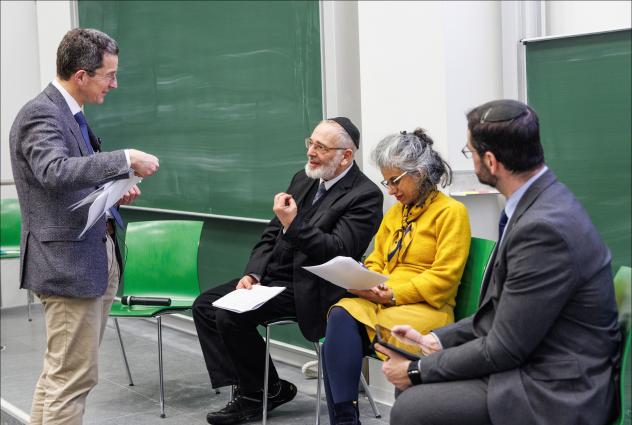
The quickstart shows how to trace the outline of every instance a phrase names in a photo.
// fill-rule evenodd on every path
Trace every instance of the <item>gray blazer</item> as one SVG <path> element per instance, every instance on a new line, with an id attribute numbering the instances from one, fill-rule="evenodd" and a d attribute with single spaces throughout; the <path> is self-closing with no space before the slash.
<path id="1" fill-rule="evenodd" d="M 68 207 L 83 198 L 101 184 L 111 180 L 127 177 L 129 173 L 125 153 L 121 150 L 89 156 L 79 127 L 62 95 L 54 86 L 49 84 L 39 95 L 27 103 L 19 112 L 10 130 L 10 151 L 12 167 L 22 215 L 20 286 L 40 293 L 70 297 L 91 298 L 103 295 L 107 286 L 107 256 L 105 244 L 105 217 L 101 218 L 82 238 L 78 237 L 86 223 L 89 205 L 71 212 Z"/>
<path id="2" fill-rule="evenodd" d="M 609 253 L 585 211 L 569 190 L 559 182 L 551 171 L 546 171 L 525 193 L 505 230 L 505 236 L 488 268 L 483 284 L 479 309 L 473 316 L 435 331 L 444 347 L 443 351 L 421 359 L 422 382 L 461 380 L 489 376 L 487 400 L 489 414 L 494 424 L 569 424 L 606 424 L 614 398 L 613 369 L 620 341 Z"/>

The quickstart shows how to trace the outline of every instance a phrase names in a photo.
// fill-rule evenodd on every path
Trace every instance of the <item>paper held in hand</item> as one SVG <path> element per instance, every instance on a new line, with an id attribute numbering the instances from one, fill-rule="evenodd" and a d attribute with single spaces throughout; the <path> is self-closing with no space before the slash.
<path id="1" fill-rule="evenodd" d="M 258 308 L 272 298 L 276 296 L 283 291 L 286 287 L 269 287 L 258 284 L 257 285 L 253 285 L 251 289 L 245 289 L 241 288 L 233 291 L 213 302 L 212 305 L 215 307 L 239 313 L 254 310 Z"/>
<path id="2" fill-rule="evenodd" d="M 348 289 L 370 289 L 388 280 L 388 276 L 369 270 L 360 263 L 349 257 L 338 256 L 323 264 L 315 266 L 307 266 L 303 268 L 336 285 Z"/>
<path id="3" fill-rule="evenodd" d="M 84 205 L 91 203 L 89 208 L 87 221 L 85 226 L 79 237 L 80 238 L 86 233 L 107 210 L 115 205 L 121 198 L 125 194 L 135 185 L 141 182 L 142 178 L 132 175 L 130 177 L 109 182 L 95 190 L 78 202 L 69 207 L 73 211 Z"/>

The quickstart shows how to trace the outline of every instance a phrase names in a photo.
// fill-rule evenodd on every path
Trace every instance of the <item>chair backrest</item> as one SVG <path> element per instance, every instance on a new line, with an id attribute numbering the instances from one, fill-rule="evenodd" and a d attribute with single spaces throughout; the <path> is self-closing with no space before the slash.
<path id="1" fill-rule="evenodd" d="M 614 279 L 615 293 L 616 301 L 619 313 L 619 322 L 625 322 L 629 327 L 631 318 L 631 305 L 632 287 L 631 268 L 627 266 L 621 266 L 615 275 Z"/>
<path id="2" fill-rule="evenodd" d="M 7 246 L 19 246 L 20 242 L 21 220 L 19 203 L 17 199 L 13 198 L 9 198 L 0 200 L 0 246 L 4 247 Z"/>
<path id="3" fill-rule="evenodd" d="M 632 393 L 632 382 L 631 345 L 631 303 L 632 287 L 631 268 L 626 266 L 621 266 L 614 277 L 615 293 L 619 315 L 619 321 L 624 337 L 625 335 L 624 345 L 622 349 L 622 357 L 620 371 L 620 413 L 619 420 L 614 422 L 619 425 L 632 424 L 632 404 L 630 400 Z"/>
<path id="4" fill-rule="evenodd" d="M 198 271 L 198 249 L 203 221 L 194 221 L 174 220 L 172 221 L 155 221 L 133 222 L 128 224 L 125 238 L 123 288 L 124 295 L 136 295 L 162 297 L 168 297 L 174 299 L 189 299 L 199 294 Z"/>
<path id="5" fill-rule="evenodd" d="M 8 198 L 0 200 L 0 254 L 2 258 L 19 256 L 20 244 L 21 222 L 20 207 L 17 199 L 13 198 Z"/>
<path id="6" fill-rule="evenodd" d="M 487 264 L 495 246 L 495 241 L 473 237 L 471 240 L 470 250 L 456 298 L 456 306 L 454 311 L 455 321 L 458 321 L 475 313 L 478 305 L 481 286 Z"/>

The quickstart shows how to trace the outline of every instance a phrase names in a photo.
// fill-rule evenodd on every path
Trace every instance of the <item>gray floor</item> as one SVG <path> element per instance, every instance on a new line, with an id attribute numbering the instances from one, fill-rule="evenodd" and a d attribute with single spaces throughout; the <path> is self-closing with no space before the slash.
<path id="1" fill-rule="evenodd" d="M 206 424 L 205 417 L 207 411 L 219 409 L 225 405 L 229 396 L 227 389 L 216 395 L 211 388 L 196 337 L 163 327 L 163 355 L 165 379 L 166 419 L 159 418 L 159 391 L 157 361 L 156 327 L 154 323 L 136 319 L 120 319 L 121 330 L 125 344 L 135 386 L 129 386 L 113 324 L 110 320 L 101 349 L 100 368 L 100 384 L 89 394 L 84 424 L 89 425 L 121 424 L 126 425 L 158 424 L 163 425 L 185 425 Z M 35 306 L 32 322 L 26 321 L 26 308 L 2 309 L 0 343 L 6 348 L 0 353 L 1 367 L 1 398 L 29 414 L 33 390 L 41 368 L 45 343 L 45 332 L 41 310 Z M 269 424 L 309 424 L 314 422 L 316 381 L 305 379 L 298 368 L 277 362 L 277 366 L 280 376 L 296 384 L 299 391 L 295 400 L 274 410 L 269 417 Z M 368 401 L 363 398 L 360 402 L 362 424 L 368 425 L 388 424 L 389 406 L 379 405 L 382 415 L 381 420 L 373 417 Z M 321 412 L 321 423 L 329 424 L 324 401 Z M 6 423 L 7 418 L 3 413 L 1 423 Z"/>

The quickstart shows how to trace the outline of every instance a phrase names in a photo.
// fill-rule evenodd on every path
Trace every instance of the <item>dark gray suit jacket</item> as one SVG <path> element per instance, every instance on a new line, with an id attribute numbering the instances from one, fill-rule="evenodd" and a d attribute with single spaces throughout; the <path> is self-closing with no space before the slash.
<path id="1" fill-rule="evenodd" d="M 297 317 L 300 328 L 305 337 L 311 341 L 315 341 L 324 336 L 327 310 L 348 292 L 344 289 L 330 283 L 303 269 L 302 267 L 323 263 L 337 256 L 348 256 L 359 260 L 363 254 L 380 224 L 382 216 L 383 195 L 379 188 L 372 182 L 353 164 L 348 173 L 330 189 L 319 205 L 317 211 L 309 217 L 304 214 L 305 208 L 300 209 L 297 216 L 284 234 L 279 220 L 275 217 L 266 228 L 260 240 L 253 249 L 245 272 L 263 276 L 278 239 L 282 239 L 291 245 L 293 252 L 293 287 Z M 300 171 L 293 178 L 286 193 L 292 194 L 298 205 L 318 185 L 318 181 L 307 177 L 304 171 Z"/>
<path id="2" fill-rule="evenodd" d="M 568 425 L 587 424 L 596 425 L 606 423 L 614 398 L 613 369 L 620 340 L 609 253 L 585 211 L 569 190 L 559 182 L 551 171 L 547 171 L 531 185 L 520 201 L 505 231 L 505 236 L 490 265 L 483 283 L 479 308 L 475 315 L 435 331 L 444 347 L 443 351 L 421 359 L 422 382 L 461 380 L 489 376 L 487 402 L 490 417 L 494 424 L 543 424 Z"/>
<path id="3" fill-rule="evenodd" d="M 107 256 L 105 244 L 105 215 L 81 238 L 78 237 L 86 223 L 89 205 L 71 212 L 69 206 L 83 198 L 100 185 L 110 180 L 126 177 L 130 174 L 124 150 L 89 155 L 79 127 L 62 95 L 54 86 L 49 84 L 39 95 L 27 103 L 19 112 L 10 131 L 10 149 L 12 168 L 21 210 L 22 221 L 21 244 L 21 286 L 39 293 L 71 297 L 89 298 L 101 296 L 107 288 Z"/>

